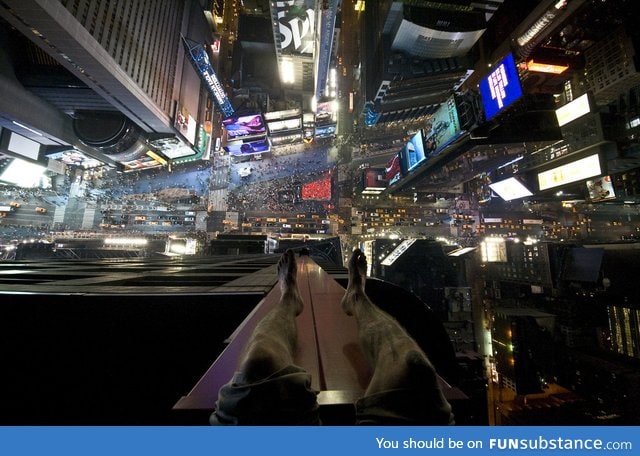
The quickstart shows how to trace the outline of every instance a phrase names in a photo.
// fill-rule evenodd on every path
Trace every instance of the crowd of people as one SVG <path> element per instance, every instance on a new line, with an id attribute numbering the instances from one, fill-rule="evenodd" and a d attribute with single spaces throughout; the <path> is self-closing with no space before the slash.
<path id="1" fill-rule="evenodd" d="M 332 173 L 322 172 L 317 172 L 303 177 L 294 171 L 289 177 L 253 183 L 249 186 L 242 186 L 228 192 L 226 202 L 229 211 L 242 212 L 321 212 L 325 210 L 327 203 L 331 201 L 331 181 Z M 304 184 L 301 179 L 314 182 Z"/>

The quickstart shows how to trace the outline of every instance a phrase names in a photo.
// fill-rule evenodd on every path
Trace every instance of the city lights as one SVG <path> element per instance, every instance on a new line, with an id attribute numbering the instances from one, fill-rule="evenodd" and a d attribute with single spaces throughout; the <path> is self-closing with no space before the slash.
<path id="1" fill-rule="evenodd" d="M 295 83 L 295 77 L 294 66 L 293 62 L 289 59 L 282 59 L 280 69 L 281 81 L 286 84 L 291 84 Z"/>
<path id="2" fill-rule="evenodd" d="M 137 246 L 143 246 L 148 244 L 148 240 L 143 238 L 129 238 L 124 237 L 120 238 L 104 238 L 104 245 L 116 245 Z"/>

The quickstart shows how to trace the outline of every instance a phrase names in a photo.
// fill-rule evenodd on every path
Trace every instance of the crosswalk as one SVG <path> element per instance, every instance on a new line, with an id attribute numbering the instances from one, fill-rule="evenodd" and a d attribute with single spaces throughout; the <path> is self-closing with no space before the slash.
<path id="1" fill-rule="evenodd" d="M 224 189 L 216 189 L 210 190 L 209 195 L 209 211 L 226 211 L 227 207 L 226 199 L 227 197 L 228 191 L 225 187 Z"/>

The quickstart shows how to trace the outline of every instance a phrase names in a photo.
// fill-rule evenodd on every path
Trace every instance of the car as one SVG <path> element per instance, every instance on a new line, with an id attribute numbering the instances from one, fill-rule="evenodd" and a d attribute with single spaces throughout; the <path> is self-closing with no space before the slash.
<path id="1" fill-rule="evenodd" d="M 35 208 L 36 212 L 41 213 L 46 213 L 47 211 L 47 209 L 43 207 L 37 207 Z"/>
<path id="2" fill-rule="evenodd" d="M 19 208 L 21 207 L 21 203 L 13 201 L 11 203 L 10 201 L 10 206 L 14 208 Z"/>

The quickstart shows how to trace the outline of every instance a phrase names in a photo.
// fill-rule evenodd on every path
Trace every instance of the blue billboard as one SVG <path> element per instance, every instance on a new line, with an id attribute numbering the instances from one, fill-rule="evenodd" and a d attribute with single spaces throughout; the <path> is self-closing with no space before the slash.
<path id="1" fill-rule="evenodd" d="M 329 124 L 331 125 L 317 126 L 315 129 L 315 137 L 318 138 L 323 138 L 335 136 L 336 134 L 337 125 L 335 124 Z"/>
<path id="2" fill-rule="evenodd" d="M 479 86 L 486 120 L 490 120 L 501 111 L 512 104 L 520 98 L 523 94 L 518 74 L 513 55 L 510 53 L 499 62 L 494 70 L 486 77 L 481 80 Z"/>
<path id="3" fill-rule="evenodd" d="M 231 117 L 235 112 L 224 90 L 211 65 L 206 51 L 203 46 L 182 36 L 183 43 L 193 65 L 201 78 L 205 83 L 208 89 L 225 118 Z"/>
<path id="4" fill-rule="evenodd" d="M 419 130 L 405 145 L 405 146 L 401 151 L 401 159 L 405 174 L 413 169 L 426 159 L 423 138 L 422 130 Z"/>

